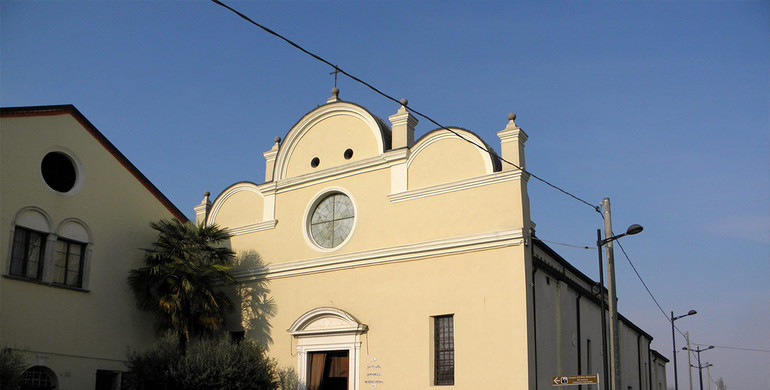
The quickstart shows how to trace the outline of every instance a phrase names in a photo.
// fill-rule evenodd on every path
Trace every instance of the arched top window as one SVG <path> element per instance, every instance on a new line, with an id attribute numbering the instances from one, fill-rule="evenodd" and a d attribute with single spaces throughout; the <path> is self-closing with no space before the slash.
<path id="1" fill-rule="evenodd" d="M 53 222 L 49 215 L 43 210 L 36 207 L 25 207 L 18 212 L 12 226 L 13 237 L 7 271 L 9 275 L 57 286 L 73 287 L 77 289 L 87 289 L 87 280 L 88 264 L 90 260 L 90 247 L 93 242 L 91 231 L 84 222 L 76 218 L 68 218 L 61 221 L 55 231 Z"/>
<path id="2" fill-rule="evenodd" d="M 47 367 L 41 366 L 33 366 L 24 372 L 19 383 L 21 390 L 52 390 L 57 388 L 57 381 L 55 373 Z"/>
<path id="3" fill-rule="evenodd" d="M 46 254 L 47 238 L 52 228 L 51 218 L 43 210 L 33 207 L 28 207 L 19 211 L 16 216 L 8 273 L 14 276 L 18 276 L 35 280 L 42 280 Z"/>

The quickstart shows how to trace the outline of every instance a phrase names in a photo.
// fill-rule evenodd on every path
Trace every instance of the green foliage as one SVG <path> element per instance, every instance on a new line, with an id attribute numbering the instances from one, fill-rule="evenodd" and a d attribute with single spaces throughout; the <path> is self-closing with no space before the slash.
<path id="1" fill-rule="evenodd" d="M 279 390 L 296 390 L 298 387 L 299 379 L 297 374 L 293 367 L 287 367 L 278 370 L 278 374 Z"/>
<path id="2" fill-rule="evenodd" d="M 22 354 L 17 350 L 4 346 L 0 348 L 0 389 L 14 390 L 19 388 L 18 383 L 23 373 L 28 365 Z"/>
<path id="3" fill-rule="evenodd" d="M 166 338 L 149 350 L 140 353 L 130 352 L 128 358 L 129 369 L 128 382 L 129 389 L 138 390 L 160 389 L 165 390 L 216 390 L 220 389 L 247 390 L 279 390 L 279 381 L 278 372 L 275 362 L 269 359 L 260 345 L 247 339 L 234 343 L 223 337 L 217 338 L 204 338 L 190 343 L 185 354 L 181 353 L 173 338 Z"/>
<path id="4" fill-rule="evenodd" d="M 229 249 L 222 246 L 231 237 L 225 230 L 217 226 L 196 226 L 189 222 L 183 223 L 176 220 L 162 220 L 149 225 L 160 233 L 152 249 L 146 249 L 145 267 L 131 271 L 128 280 L 137 300 L 138 309 L 154 313 L 156 320 L 156 328 L 161 332 L 170 330 L 176 333 L 182 352 L 192 336 L 198 336 L 210 334 L 219 329 L 224 320 L 225 314 L 233 309 L 233 304 L 224 292 L 215 287 L 219 284 L 235 282 L 227 272 L 233 265 L 236 255 Z"/>

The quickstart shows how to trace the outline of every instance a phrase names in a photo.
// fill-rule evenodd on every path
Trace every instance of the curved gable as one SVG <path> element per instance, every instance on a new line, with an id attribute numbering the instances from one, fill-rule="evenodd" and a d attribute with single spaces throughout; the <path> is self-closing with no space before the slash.
<path id="1" fill-rule="evenodd" d="M 477 136 L 469 131 L 457 128 L 451 128 L 452 132 L 446 129 L 437 129 L 420 138 L 413 147 L 408 162 L 408 189 L 421 188 L 489 174 L 499 169 L 499 164 L 493 150 Z M 492 154 L 488 153 L 484 149 L 491 150 Z"/>
<path id="2" fill-rule="evenodd" d="M 380 155 L 389 147 L 390 131 L 382 121 L 360 106 L 345 102 L 336 102 L 321 106 L 307 114 L 289 130 L 279 150 L 276 160 L 274 178 L 279 180 L 316 172 L 321 170 Z M 316 159 L 317 165 L 312 162 Z"/>
<path id="3" fill-rule="evenodd" d="M 263 218 L 264 202 L 264 196 L 254 183 L 246 182 L 242 182 L 233 185 L 225 190 L 217 197 L 213 203 L 210 215 L 208 219 L 208 224 L 215 224 L 227 228 L 235 228 L 262 222 Z"/>

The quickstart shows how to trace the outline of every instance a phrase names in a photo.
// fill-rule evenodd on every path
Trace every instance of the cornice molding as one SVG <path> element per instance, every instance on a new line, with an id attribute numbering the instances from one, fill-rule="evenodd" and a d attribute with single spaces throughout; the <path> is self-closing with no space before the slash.
<path id="1" fill-rule="evenodd" d="M 476 188 L 498 183 L 523 179 L 528 181 L 528 175 L 522 174 L 522 170 L 512 170 L 510 171 L 504 171 L 448 183 L 445 183 L 418 189 L 410 190 L 398 193 L 388 195 L 388 199 L 393 203 L 417 199 L 469 189 Z"/>
<path id="2" fill-rule="evenodd" d="M 234 236 L 243 235 L 260 231 L 273 229 L 277 224 L 276 218 L 271 220 L 265 221 L 254 224 L 247 225 L 233 228 L 226 228 L 227 232 Z"/>
<path id="3" fill-rule="evenodd" d="M 363 251 L 339 255 L 325 256 L 309 259 L 270 264 L 259 268 L 232 270 L 231 275 L 240 281 L 259 280 L 269 278 L 277 278 L 297 276 L 301 275 L 396 262 L 415 261 L 431 257 L 452 255 L 471 251 L 486 250 L 521 245 L 525 243 L 525 238 L 522 229 L 512 229 L 479 234 L 443 239 Z"/>

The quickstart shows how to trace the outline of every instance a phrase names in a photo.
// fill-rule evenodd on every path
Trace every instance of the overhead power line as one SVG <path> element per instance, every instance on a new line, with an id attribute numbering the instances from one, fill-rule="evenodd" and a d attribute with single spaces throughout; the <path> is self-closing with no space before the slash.
<path id="1" fill-rule="evenodd" d="M 253 25 L 278 38 L 315 59 L 329 66 L 334 69 L 335 73 L 340 73 L 361 84 L 367 87 L 376 93 L 396 103 L 401 104 L 401 101 L 392 96 L 385 93 L 371 84 L 349 73 L 333 63 L 314 53 L 306 49 L 289 39 L 267 27 L 255 21 L 242 13 L 218 0 L 211 1 L 227 9 Z M 425 119 L 437 126 L 441 129 L 446 130 L 463 140 L 492 155 L 550 187 L 590 207 L 597 212 L 601 213 L 599 206 L 594 205 L 575 195 L 563 189 L 509 161 L 499 156 L 493 151 L 482 145 L 479 145 L 463 137 L 455 131 L 447 127 L 442 125 L 430 117 L 409 106 L 409 110 L 416 115 Z"/>
<path id="2" fill-rule="evenodd" d="M 724 349 L 737 350 L 744 351 L 757 352 L 770 353 L 770 349 L 747 348 L 740 347 L 722 346 L 714 345 L 714 348 L 720 349 Z M 701 346 L 712 346 L 709 344 L 705 344 L 691 343 L 692 345 Z"/>
<path id="3" fill-rule="evenodd" d="M 596 249 L 596 247 L 584 246 L 583 246 L 572 244 L 563 243 L 554 241 L 546 240 L 536 237 L 532 237 L 532 238 L 542 242 L 569 247 L 581 249 Z"/>
<path id="4" fill-rule="evenodd" d="M 684 333 L 677 327 L 673 324 L 671 319 L 669 316 L 659 303 L 643 279 L 638 271 L 620 242 L 621 241 L 616 241 L 621 250 L 632 269 L 655 304 L 659 309 L 668 323 L 672 323 L 672 326 L 684 337 L 686 337 Z"/>

